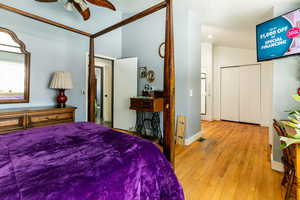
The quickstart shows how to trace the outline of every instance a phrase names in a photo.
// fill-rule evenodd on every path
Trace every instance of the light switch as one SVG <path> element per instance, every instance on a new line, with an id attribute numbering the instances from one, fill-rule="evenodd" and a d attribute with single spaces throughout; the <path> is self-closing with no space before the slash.
<path id="1" fill-rule="evenodd" d="M 194 96 L 193 95 L 193 91 L 194 90 L 190 89 L 190 97 Z"/>

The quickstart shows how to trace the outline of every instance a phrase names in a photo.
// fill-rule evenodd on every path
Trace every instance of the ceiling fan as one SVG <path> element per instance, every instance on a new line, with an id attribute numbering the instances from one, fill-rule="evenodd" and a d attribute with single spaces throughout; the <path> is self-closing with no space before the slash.
<path id="1" fill-rule="evenodd" d="M 52 2 L 61 2 L 65 3 L 64 6 L 66 10 L 71 11 L 77 10 L 82 16 L 84 20 L 88 20 L 90 17 L 90 11 L 88 3 L 90 3 L 97 6 L 107 8 L 115 11 L 116 9 L 114 5 L 107 0 L 35 0 L 35 1 L 47 3 Z"/>

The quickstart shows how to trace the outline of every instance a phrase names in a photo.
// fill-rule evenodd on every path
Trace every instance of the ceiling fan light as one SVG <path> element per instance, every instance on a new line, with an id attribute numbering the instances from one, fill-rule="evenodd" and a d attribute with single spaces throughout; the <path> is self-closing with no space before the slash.
<path id="1" fill-rule="evenodd" d="M 67 2 L 64 6 L 67 11 L 74 11 L 74 8 L 73 3 L 69 2 Z"/>
<path id="2" fill-rule="evenodd" d="M 79 5 L 83 12 L 84 11 L 87 9 L 88 9 L 88 5 L 83 1 L 82 0 L 79 4 Z"/>

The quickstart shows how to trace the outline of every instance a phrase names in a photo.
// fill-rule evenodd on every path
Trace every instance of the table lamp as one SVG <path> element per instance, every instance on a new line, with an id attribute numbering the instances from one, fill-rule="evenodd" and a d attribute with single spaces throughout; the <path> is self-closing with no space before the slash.
<path id="1" fill-rule="evenodd" d="M 60 108 L 64 108 L 66 107 L 66 103 L 68 99 L 66 95 L 65 97 L 65 90 L 68 89 L 72 89 L 73 87 L 72 79 L 71 77 L 71 73 L 69 72 L 54 72 L 50 86 L 50 88 L 59 90 L 58 91 L 58 95 L 56 99 L 57 101 L 57 107 Z"/>

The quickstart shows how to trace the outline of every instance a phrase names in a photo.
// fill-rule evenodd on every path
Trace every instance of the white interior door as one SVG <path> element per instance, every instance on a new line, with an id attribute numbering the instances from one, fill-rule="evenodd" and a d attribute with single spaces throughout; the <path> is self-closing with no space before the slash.
<path id="1" fill-rule="evenodd" d="M 260 82 L 261 77 L 260 72 L 260 65 L 248 65 L 250 66 L 246 66 L 240 67 L 240 121 L 243 122 L 249 123 L 260 124 L 261 122 L 261 80 Z"/>
<path id="2" fill-rule="evenodd" d="M 222 68 L 221 71 L 221 119 L 224 120 L 235 121 L 239 121 L 239 70 L 238 66 L 233 68 Z"/>
<path id="3" fill-rule="evenodd" d="M 136 112 L 129 109 L 130 105 L 130 98 L 137 95 L 137 78 L 138 74 L 137 69 L 137 58 L 128 58 L 124 59 L 119 59 L 115 61 L 114 70 L 114 92 L 113 127 L 119 129 L 128 130 L 133 127 L 135 127 L 136 119 Z"/>

